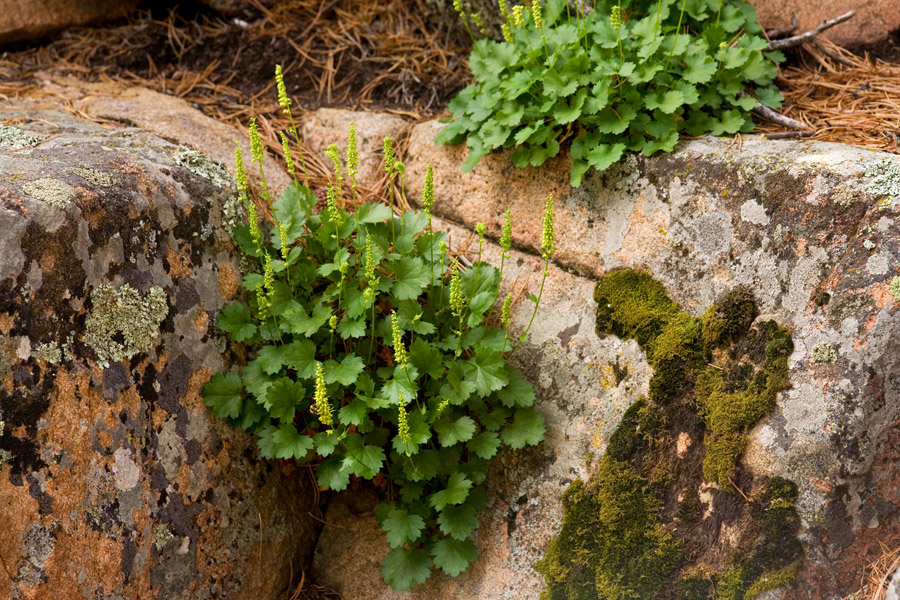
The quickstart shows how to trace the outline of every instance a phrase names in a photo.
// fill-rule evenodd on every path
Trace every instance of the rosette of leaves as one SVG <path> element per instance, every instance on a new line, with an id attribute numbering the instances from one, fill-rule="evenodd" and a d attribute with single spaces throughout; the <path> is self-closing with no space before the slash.
<path id="1" fill-rule="evenodd" d="M 467 142 L 469 153 L 462 171 L 470 171 L 484 155 L 497 148 L 516 146 L 512 161 L 518 166 L 539 166 L 569 144 L 572 161 L 570 185 L 578 187 L 590 166 L 602 171 L 620 159 L 626 150 L 650 154 L 673 149 L 681 135 L 731 134 L 753 130 L 750 112 L 758 103 L 771 107 L 780 107 L 783 98 L 774 84 L 778 62 L 785 60 L 781 52 L 763 52 L 767 45 L 753 7 L 743 0 L 598 0 L 586 15 L 581 1 L 569 7 L 565 0 L 547 0 L 546 5 L 534 4 L 530 10 L 516 10 L 507 15 L 506 41 L 479 40 L 474 44 L 469 63 L 476 80 L 448 104 L 453 117 L 435 141 L 445 144 Z"/>
<path id="2" fill-rule="evenodd" d="M 496 268 L 480 260 L 464 271 L 451 266 L 445 233 L 433 231 L 429 213 L 409 209 L 397 216 L 387 204 L 360 203 L 354 212 L 339 206 L 334 189 L 329 191 L 329 208 L 314 212 L 315 196 L 295 182 L 273 204 L 274 228 L 237 227 L 234 235 L 244 254 L 259 263 L 259 270 L 242 278 L 250 301 L 228 304 L 217 318 L 218 327 L 249 348 L 250 362 L 234 372 L 215 375 L 203 390 L 206 404 L 230 423 L 256 433 L 263 456 L 314 464 L 319 485 L 339 492 L 356 479 L 390 481 L 376 515 L 392 549 L 384 561 L 382 576 L 398 592 L 425 581 L 434 567 L 456 577 L 477 555 L 471 536 L 487 497 L 481 486 L 491 461 L 504 446 L 516 449 L 541 442 L 545 430 L 542 416 L 532 408 L 535 390 L 505 357 L 514 343 L 505 329 L 487 323 L 498 294 L 501 275 Z"/>

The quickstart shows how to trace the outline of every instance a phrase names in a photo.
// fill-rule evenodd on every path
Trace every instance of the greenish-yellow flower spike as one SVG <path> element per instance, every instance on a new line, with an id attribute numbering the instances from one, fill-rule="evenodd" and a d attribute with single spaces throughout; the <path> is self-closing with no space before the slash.
<path id="1" fill-rule="evenodd" d="M 513 7 L 512 14 L 512 22 L 514 26 L 523 26 L 523 13 L 524 7 L 521 5 L 517 5 Z"/>
<path id="2" fill-rule="evenodd" d="M 288 253 L 290 248 L 286 229 L 283 223 L 277 223 L 281 247 L 281 254 L 282 258 L 286 263 L 288 260 Z"/>
<path id="3" fill-rule="evenodd" d="M 329 320 L 329 327 L 332 332 L 334 332 L 335 331 L 338 324 L 338 320 L 337 316 L 333 315 L 332 315 Z"/>
<path id="4" fill-rule="evenodd" d="M 499 9 L 502 16 L 506 18 L 508 10 L 508 5 L 507 0 L 498 0 Z"/>
<path id="5" fill-rule="evenodd" d="M 313 411 L 318 417 L 320 422 L 324 425 L 329 426 L 333 426 L 333 420 L 331 407 L 327 397 L 327 393 L 322 365 L 321 363 L 317 363 L 316 370 L 316 374 Z"/>
<path id="6" fill-rule="evenodd" d="M 478 237 L 483 238 L 486 233 L 486 225 L 482 222 L 478 222 L 475 226 L 475 232 L 480 236 Z"/>
<path id="7" fill-rule="evenodd" d="M 271 262 L 271 256 L 266 252 L 264 271 L 264 279 L 263 284 L 266 290 L 267 296 L 270 300 L 274 295 L 274 285 L 275 279 L 273 266 Z"/>
<path id="8" fill-rule="evenodd" d="M 554 229 L 554 199 L 552 193 L 548 197 L 544 211 L 541 246 L 542 252 L 542 257 L 546 259 L 550 257 L 555 250 Z"/>
<path id="9" fill-rule="evenodd" d="M 513 41 L 511 30 L 507 23 L 503 23 L 501 26 L 501 29 L 503 37 L 506 42 L 512 43 Z"/>
<path id="10" fill-rule="evenodd" d="M 511 316 L 511 307 L 513 298 L 512 293 L 508 293 L 504 301 L 502 306 L 500 319 L 505 328 L 509 328 Z"/>
<path id="11" fill-rule="evenodd" d="M 392 174 L 395 161 L 395 156 L 393 151 L 391 138 L 385 136 L 383 150 L 385 168 L 384 169 L 388 174 Z"/>
<path id="12" fill-rule="evenodd" d="M 289 114 L 290 110 L 291 101 L 287 94 L 281 65 L 276 65 L 275 76 L 276 76 L 278 99 L 279 106 L 283 109 L 284 114 Z"/>
<path id="13" fill-rule="evenodd" d="M 408 362 L 408 357 L 406 349 L 402 340 L 403 333 L 400 328 L 396 311 L 394 311 L 391 318 L 392 336 L 392 343 L 394 351 L 394 362 L 401 367 L 399 368 L 404 368 Z"/>
<path id="14" fill-rule="evenodd" d="M 347 165 L 351 175 L 355 175 L 357 172 L 359 161 L 357 143 L 357 137 L 354 122 L 351 121 L 349 127 L 347 153 Z"/>
<path id="15" fill-rule="evenodd" d="M 371 239 L 368 235 L 366 240 L 365 261 L 365 274 L 367 282 L 371 285 L 375 278 L 375 272 L 376 264 L 374 250 Z"/>
<path id="16" fill-rule="evenodd" d="M 431 207 L 434 202 L 433 168 L 431 164 L 427 164 L 422 200 L 422 204 L 426 212 L 430 215 Z"/>
<path id="17" fill-rule="evenodd" d="M 329 217 L 332 223 L 341 224 L 341 216 L 337 206 L 337 195 L 334 186 L 329 184 L 329 185 L 326 191 L 326 205 Z"/>
<path id="18" fill-rule="evenodd" d="M 408 420 L 408 415 L 405 406 L 404 394 L 401 392 L 399 396 L 398 415 L 398 436 L 403 443 L 408 445 L 411 441 L 411 437 Z"/>
<path id="19" fill-rule="evenodd" d="M 508 251 L 511 247 L 511 209 L 507 209 L 504 215 L 504 223 L 502 227 L 502 234 L 499 243 L 503 251 L 503 257 L 509 257 Z"/>
<path id="20" fill-rule="evenodd" d="M 258 222 L 258 214 L 255 206 L 252 202 L 248 202 L 248 219 L 251 236 L 258 250 L 261 250 L 261 234 Z"/>
<path id="21" fill-rule="evenodd" d="M 242 157 L 242 150 L 239 145 L 235 150 L 235 176 L 237 188 L 241 193 L 246 194 L 248 191 L 247 176 Z"/>
<path id="22" fill-rule="evenodd" d="M 486 30 L 481 17 L 479 13 L 470 13 L 470 17 L 476 25 L 479 31 L 482 35 L 486 35 Z"/>
<path id="23" fill-rule="evenodd" d="M 543 20 L 542 19 L 542 12 L 540 3 L 536 0 L 532 0 L 532 5 L 531 5 L 533 21 L 536 29 L 542 29 Z"/>
<path id="24" fill-rule="evenodd" d="M 284 132 L 280 132 L 280 136 L 282 144 L 284 156 L 288 173 L 290 174 L 292 178 L 295 177 L 295 165 L 293 161 L 292 154 L 289 145 L 288 139 Z"/>
<path id="25" fill-rule="evenodd" d="M 455 317 L 459 318 L 462 314 L 465 308 L 465 301 L 461 285 L 461 279 L 458 270 L 458 262 L 454 260 L 451 270 L 451 277 L 449 290 L 451 311 Z"/>
<path id="26" fill-rule="evenodd" d="M 259 135 L 258 128 L 255 117 L 250 119 L 249 134 L 251 145 L 251 153 L 253 162 L 257 162 L 262 164 L 264 155 L 261 140 Z"/>
<path id="27" fill-rule="evenodd" d="M 258 309 L 258 313 L 260 320 L 264 320 L 268 312 L 269 300 L 262 283 L 258 283 L 255 288 L 256 292 Z"/>
<path id="28" fill-rule="evenodd" d="M 341 176 L 341 164 L 339 156 L 339 152 L 338 147 L 334 144 L 330 144 L 327 148 L 325 154 L 332 160 L 333 164 L 333 170 L 336 180 L 340 181 L 342 177 Z"/>
<path id="29" fill-rule="evenodd" d="M 464 18 L 465 18 L 465 13 L 462 5 L 461 0 L 453 0 L 453 6 L 457 13 Z"/>
<path id="30" fill-rule="evenodd" d="M 621 18 L 621 8 L 617 5 L 611 8 L 610 24 L 614 30 L 618 31 L 620 28 L 622 23 Z"/>

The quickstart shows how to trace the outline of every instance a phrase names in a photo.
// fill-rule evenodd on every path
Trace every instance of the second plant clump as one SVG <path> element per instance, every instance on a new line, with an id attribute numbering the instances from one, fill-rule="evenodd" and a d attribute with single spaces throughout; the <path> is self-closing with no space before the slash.
<path id="1" fill-rule="evenodd" d="M 781 52 L 763 52 L 767 45 L 753 7 L 742 0 L 598 0 L 589 13 L 580 0 L 570 5 L 564 0 L 532 1 L 529 9 L 519 5 L 508 11 L 506 0 L 500 0 L 505 42 L 482 39 L 475 42 L 469 63 L 477 82 L 464 89 L 448 106 L 454 117 L 437 138 L 438 143 L 468 143 L 469 155 L 462 170 L 471 170 L 484 155 L 497 148 L 516 146 L 512 161 L 518 166 L 537 166 L 558 154 L 562 145 L 569 143 L 572 160 L 570 184 L 577 187 L 590 166 L 602 171 L 620 159 L 626 150 L 650 154 L 673 149 L 680 135 L 729 134 L 753 130 L 750 112 L 758 103 L 772 107 L 780 106 L 783 99 L 773 82 L 777 73 L 776 63 L 785 60 Z"/>
<path id="2" fill-rule="evenodd" d="M 351 124 L 345 172 L 335 145 L 329 148 L 336 178 L 327 193 L 327 206 L 316 214 L 314 195 L 297 181 L 272 202 L 263 178 L 263 201 L 268 202 L 276 225 L 260 227 L 238 149 L 238 187 L 248 212 L 250 225 L 236 228 L 235 239 L 259 270 L 243 276 L 250 300 L 225 306 L 216 324 L 235 341 L 250 346 L 252 359 L 240 371 L 215 375 L 203 390 L 206 403 L 229 423 L 257 433 L 263 456 L 315 463 L 319 485 L 339 492 L 355 478 L 377 480 L 388 496 L 375 513 L 392 549 L 384 561 L 382 576 L 398 592 L 425 581 L 434 566 L 453 577 L 465 570 L 477 553 L 471 534 L 488 499 L 481 485 L 491 462 L 504 445 L 516 449 L 541 442 L 544 434 L 544 418 L 534 410 L 535 390 L 506 358 L 525 337 L 509 337 L 511 295 L 498 302 L 500 280 L 512 237 L 508 212 L 500 243 L 503 250 L 500 270 L 481 260 L 484 226 L 479 226 L 479 256 L 465 270 L 451 254 L 446 235 L 432 228 L 433 178 L 429 166 L 423 197 L 424 210 L 393 211 L 400 199 L 392 196 L 387 203 L 358 203 L 356 197 L 357 141 Z M 546 205 L 542 246 L 545 279 L 553 246 L 553 198 Z M 385 139 L 385 169 L 393 182 L 405 172 Z M 261 164 L 263 152 L 254 123 L 250 127 L 253 160 Z M 290 116 L 290 107 L 278 69 L 279 103 Z M 289 172 L 296 174 L 286 135 L 282 136 Z M 494 325 L 498 303 L 501 327 Z M 536 310 L 540 296 L 531 298 Z"/>

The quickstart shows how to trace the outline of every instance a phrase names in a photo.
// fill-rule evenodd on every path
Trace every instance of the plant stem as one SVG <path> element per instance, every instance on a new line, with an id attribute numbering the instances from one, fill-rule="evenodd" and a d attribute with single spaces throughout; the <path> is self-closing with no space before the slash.
<path id="1" fill-rule="evenodd" d="M 506 359 L 513 354 L 525 338 L 530 330 L 537 312 L 540 302 L 547 277 L 549 273 L 549 255 L 545 260 L 544 272 L 541 285 L 532 316 L 524 333 L 520 336 L 518 341 L 507 356 Z"/>
<path id="2" fill-rule="evenodd" d="M 663 70 L 664 74 L 667 71 L 668 65 L 673 54 L 680 33 L 680 29 L 684 13 L 685 6 L 686 0 L 683 0 L 680 14 L 678 24 L 676 29 L 675 38 L 673 42 L 673 45 L 667 58 L 666 64 Z"/>

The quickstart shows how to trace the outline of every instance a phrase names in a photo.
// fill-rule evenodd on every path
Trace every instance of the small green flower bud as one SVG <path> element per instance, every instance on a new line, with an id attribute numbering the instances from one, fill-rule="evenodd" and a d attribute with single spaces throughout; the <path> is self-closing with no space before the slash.
<path id="1" fill-rule="evenodd" d="M 405 402 L 403 393 L 401 392 L 399 396 L 398 415 L 398 436 L 404 444 L 410 444 L 411 438 L 408 421 L 408 415 L 405 406 L 406 402 Z"/>
<path id="2" fill-rule="evenodd" d="M 470 13 L 470 17 L 474 22 L 479 31 L 482 35 L 486 35 L 486 30 L 481 17 L 479 13 Z"/>
<path id="3" fill-rule="evenodd" d="M 332 315 L 329 320 L 329 328 L 333 333 L 336 329 L 338 323 L 338 319 L 336 315 Z"/>
<path id="4" fill-rule="evenodd" d="M 248 218 L 251 237 L 254 241 L 258 250 L 261 250 L 261 234 L 258 222 L 258 215 L 255 204 L 248 202 Z"/>
<path id="5" fill-rule="evenodd" d="M 288 259 L 289 245 L 286 229 L 283 223 L 278 223 L 278 228 L 281 246 L 281 252 L 282 258 L 286 263 Z"/>
<path id="6" fill-rule="evenodd" d="M 375 274 L 376 264 L 374 250 L 371 239 L 368 235 L 366 240 L 365 261 L 365 275 L 367 282 L 371 285 L 375 278 Z"/>
<path id="7" fill-rule="evenodd" d="M 504 215 L 504 224 L 502 227 L 502 234 L 499 243 L 503 251 L 503 256 L 508 259 L 509 255 L 508 252 L 511 246 L 511 212 L 508 208 Z"/>
<path id="8" fill-rule="evenodd" d="M 531 6 L 533 19 L 536 29 L 542 29 L 543 22 L 542 17 L 542 13 L 540 3 L 536 0 L 532 0 L 532 4 Z"/>
<path id="9" fill-rule="evenodd" d="M 408 357 L 407 352 L 402 340 L 403 333 L 400 328 L 396 312 L 395 310 L 392 314 L 391 322 L 392 332 L 392 344 L 394 351 L 394 359 L 397 365 L 401 368 L 405 368 L 408 361 Z"/>
<path id="10" fill-rule="evenodd" d="M 284 114 L 289 114 L 290 110 L 291 101 L 287 94 L 284 82 L 282 69 L 281 65 L 276 65 L 275 75 L 277 84 L 278 102 L 283 111 Z"/>
<path id="11" fill-rule="evenodd" d="M 554 230 L 554 201 L 552 193 L 548 197 L 544 212 L 541 247 L 542 251 L 542 257 L 548 259 L 555 249 Z"/>
<path id="12" fill-rule="evenodd" d="M 268 301 L 268 297 L 264 289 L 263 284 L 259 283 L 255 288 L 257 299 L 259 319 L 264 320 L 267 314 L 269 305 Z"/>
<path id="13" fill-rule="evenodd" d="M 422 200 L 422 204 L 426 212 L 430 215 L 431 213 L 431 207 L 434 202 L 433 168 L 431 164 L 427 165 Z"/>
<path id="14" fill-rule="evenodd" d="M 482 222 L 478 222 L 475 226 L 475 232 L 480 236 L 478 237 L 483 238 L 486 232 L 486 227 L 484 223 Z"/>
<path id="15" fill-rule="evenodd" d="M 617 5 L 611 8 L 610 24 L 614 30 L 619 31 L 622 23 L 621 18 L 621 8 Z"/>
<path id="16" fill-rule="evenodd" d="M 244 194 L 247 194 L 248 190 L 247 176 L 242 157 L 242 150 L 239 145 L 235 150 L 235 176 L 237 189 Z"/>
<path id="17" fill-rule="evenodd" d="M 390 175 L 393 169 L 395 161 L 395 156 L 393 151 L 391 138 L 385 136 L 384 141 L 383 152 L 385 165 L 384 170 Z"/>
<path id="18" fill-rule="evenodd" d="M 461 286 L 461 279 L 458 270 L 458 262 L 454 260 L 451 270 L 451 276 L 449 292 L 450 294 L 450 305 L 452 313 L 455 317 L 459 318 L 462 314 L 465 308 L 465 301 Z"/>
<path id="19" fill-rule="evenodd" d="M 332 160 L 335 179 L 338 183 L 342 180 L 342 173 L 338 147 L 334 144 L 330 144 L 327 148 L 325 154 Z"/>
<path id="20" fill-rule="evenodd" d="M 512 300 L 512 293 L 508 293 L 504 301 L 502 306 L 500 319 L 505 328 L 509 329 L 510 321 L 511 310 Z"/>
<path id="21" fill-rule="evenodd" d="M 523 26 L 523 13 L 524 7 L 521 5 L 517 5 L 513 7 L 512 14 L 512 24 L 515 26 Z"/>
<path id="22" fill-rule="evenodd" d="M 292 158 L 292 154 L 289 145 L 288 139 L 284 132 L 280 132 L 280 136 L 282 144 L 284 156 L 288 173 L 290 174 L 292 178 L 295 176 L 295 165 Z"/>
<path id="23" fill-rule="evenodd" d="M 349 127 L 347 154 L 347 162 L 348 170 L 353 177 L 357 172 L 359 162 L 357 144 L 357 137 L 354 122 L 351 121 Z"/>
<path id="24" fill-rule="evenodd" d="M 318 416 L 319 420 L 323 425 L 332 426 L 333 422 L 331 407 L 327 397 L 327 392 L 321 363 L 317 363 L 315 381 L 314 403 L 311 411 Z"/>
<path id="25" fill-rule="evenodd" d="M 436 417 L 440 417 L 445 410 L 449 407 L 449 401 L 447 400 L 443 400 L 439 405 L 437 410 L 436 413 Z"/>
<path id="26" fill-rule="evenodd" d="M 439 244 L 439 250 L 442 256 L 447 254 L 447 243 L 444 241 L 440 241 Z"/>
<path id="27" fill-rule="evenodd" d="M 263 162 L 264 154 L 261 140 L 259 136 L 258 128 L 255 117 L 251 119 L 249 130 L 249 134 L 251 145 L 252 162 L 257 162 L 261 164 Z"/>

